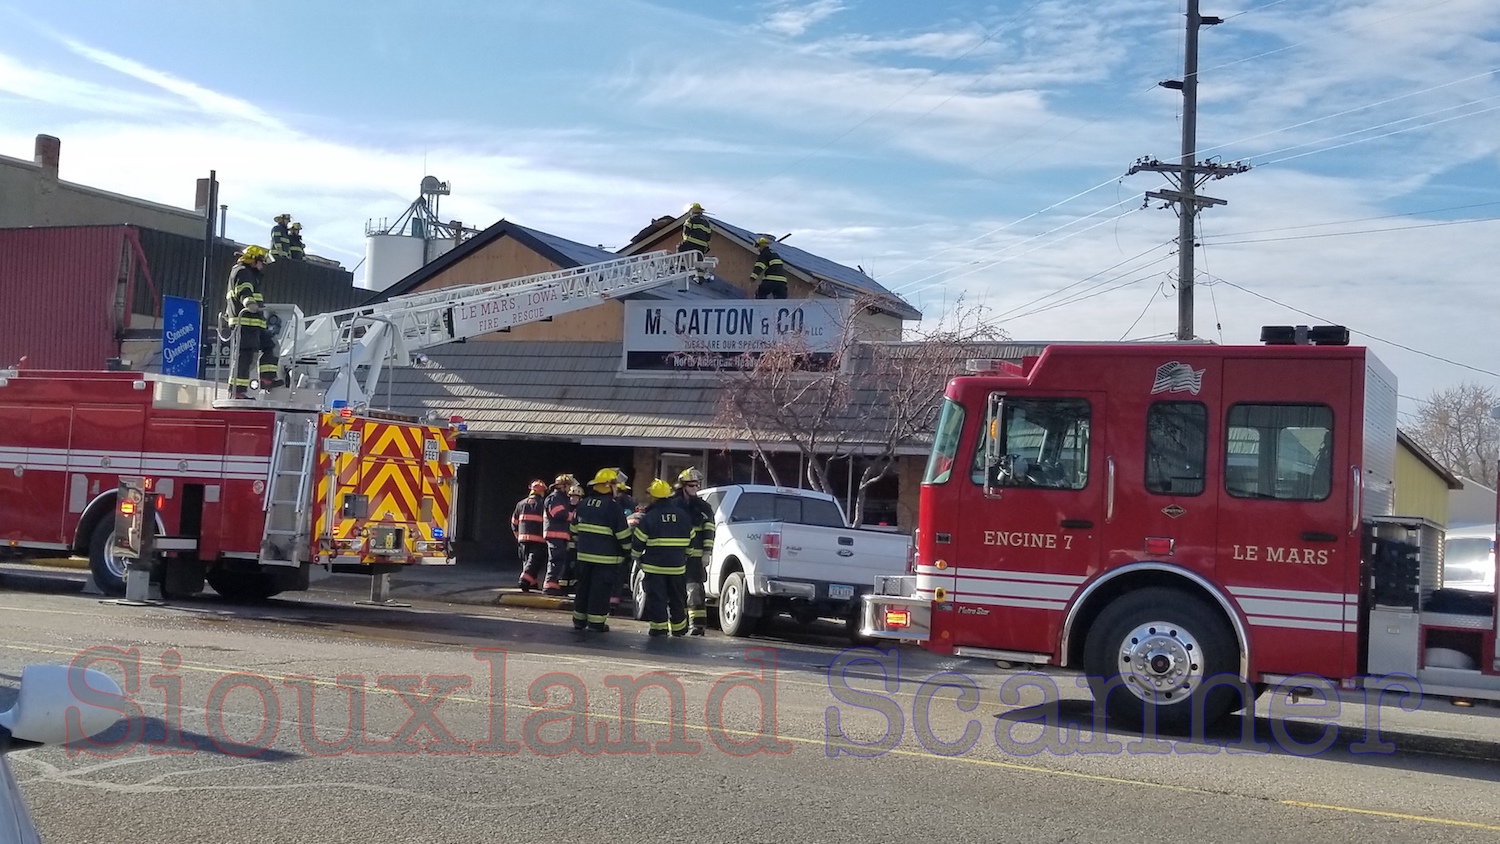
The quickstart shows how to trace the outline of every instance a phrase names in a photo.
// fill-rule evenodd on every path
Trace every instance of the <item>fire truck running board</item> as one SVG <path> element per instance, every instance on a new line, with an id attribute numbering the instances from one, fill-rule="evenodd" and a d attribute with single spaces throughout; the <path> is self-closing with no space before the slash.
<path id="1" fill-rule="evenodd" d="M 314 445 L 318 418 L 310 413 L 284 413 L 278 418 L 271 462 L 271 471 L 266 486 L 263 507 L 266 514 L 264 534 L 261 549 L 261 563 L 272 565 L 301 565 L 307 553 L 310 508 L 303 503 L 308 501 L 315 451 Z"/>
<path id="2" fill-rule="evenodd" d="M 1052 663 L 1052 655 L 1046 654 L 1012 651 L 972 647 L 957 647 L 953 649 L 955 655 L 963 657 L 988 659 L 1007 662 L 1037 665 L 1047 665 Z"/>

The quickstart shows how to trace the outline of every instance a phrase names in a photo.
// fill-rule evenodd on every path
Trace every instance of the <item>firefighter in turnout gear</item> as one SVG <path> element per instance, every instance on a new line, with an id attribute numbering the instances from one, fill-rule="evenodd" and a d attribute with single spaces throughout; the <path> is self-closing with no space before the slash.
<path id="1" fill-rule="evenodd" d="M 544 495 L 547 491 L 546 485 L 539 479 L 530 484 L 529 495 L 516 505 L 511 521 L 518 545 L 518 553 L 523 566 L 518 585 L 525 593 L 538 585 L 538 577 L 546 565 L 548 547 L 544 537 Z"/>
<path id="2" fill-rule="evenodd" d="M 574 509 L 568 493 L 577 484 L 573 475 L 563 474 L 556 477 L 551 491 L 544 500 L 544 537 L 548 551 L 548 560 L 543 593 L 550 595 L 563 595 L 572 584 L 572 570 L 569 543 L 571 539 L 570 527 Z"/>
<path id="3" fill-rule="evenodd" d="M 627 517 L 627 524 L 633 529 L 642 508 L 633 496 L 629 494 L 628 475 L 623 469 L 617 467 L 612 470 L 616 473 L 617 480 L 615 496 L 616 501 L 620 504 Z M 610 603 L 611 610 L 617 609 L 625 599 L 630 597 L 630 578 L 628 574 L 620 580 L 616 593 L 611 596 Z"/>
<path id="4" fill-rule="evenodd" d="M 263 247 L 252 245 L 244 250 L 230 273 L 226 293 L 226 318 L 233 331 L 237 332 L 238 351 L 233 374 L 230 380 L 232 398 L 244 399 L 251 384 L 251 374 L 256 355 L 260 356 L 258 375 L 263 386 L 280 386 L 275 344 L 267 327 L 261 283 L 267 252 Z"/>
<path id="5" fill-rule="evenodd" d="M 301 233 L 302 224 L 298 223 L 292 223 L 290 227 L 290 231 L 287 242 L 287 254 L 293 260 L 305 260 L 305 247 Z"/>
<path id="6" fill-rule="evenodd" d="M 712 560 L 715 530 L 715 519 L 712 508 L 697 495 L 703 481 L 703 474 L 696 468 L 689 468 L 680 473 L 677 483 L 679 507 L 688 514 L 692 522 L 692 534 L 687 556 L 685 579 L 687 605 L 692 636 L 705 636 L 706 614 L 705 587 L 708 567 Z"/>
<path id="7" fill-rule="evenodd" d="M 291 214 L 281 214 L 274 218 L 276 224 L 271 231 L 271 247 L 270 254 L 279 257 L 289 257 Z"/>
<path id="8" fill-rule="evenodd" d="M 759 299 L 787 299 L 788 282 L 783 261 L 771 247 L 771 241 L 765 237 L 759 237 L 755 244 L 758 251 L 757 260 L 752 273 L 752 283 L 758 284 L 754 298 Z"/>
<path id="9" fill-rule="evenodd" d="M 618 475 L 615 469 L 601 469 L 590 482 L 590 488 L 578 505 L 576 519 L 572 526 L 573 543 L 579 573 L 574 602 L 573 622 L 575 629 L 606 632 L 611 596 L 617 595 L 625 562 L 631 555 L 631 530 L 628 526 L 626 512 L 614 496 Z"/>
<path id="10" fill-rule="evenodd" d="M 707 256 L 713 232 L 712 226 L 704 214 L 702 206 L 698 203 L 693 203 L 689 209 L 689 215 L 683 224 L 682 239 L 677 250 L 679 253 L 693 251 L 698 251 L 700 255 Z M 703 284 L 705 278 L 701 270 L 693 276 L 695 283 Z"/>
<path id="11" fill-rule="evenodd" d="M 684 636 L 687 632 L 685 576 L 688 550 L 694 531 L 689 514 L 682 509 L 669 483 L 657 478 L 649 487 L 648 494 L 654 501 L 645 507 L 633 532 L 633 551 L 644 576 L 645 605 L 644 613 L 649 625 L 649 636 L 656 637 L 668 635 Z"/>

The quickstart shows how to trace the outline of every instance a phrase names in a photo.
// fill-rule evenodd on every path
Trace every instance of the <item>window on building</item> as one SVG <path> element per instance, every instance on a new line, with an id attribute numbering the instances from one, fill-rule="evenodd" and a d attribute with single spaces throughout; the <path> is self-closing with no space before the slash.
<path id="1" fill-rule="evenodd" d="M 1031 399 L 1007 397 L 1004 402 L 1003 418 L 997 427 L 999 463 L 994 466 L 986 467 L 986 436 L 980 436 L 977 446 L 971 478 L 975 484 L 984 484 L 986 470 L 990 472 L 991 485 L 1001 487 L 1022 487 L 1073 490 L 1083 489 L 1088 483 L 1090 451 L 1090 404 L 1084 399 Z"/>
<path id="2" fill-rule="evenodd" d="M 1320 501 L 1329 497 L 1332 482 L 1333 410 L 1325 405 L 1279 405 L 1239 404 L 1230 408 L 1226 430 L 1226 490 L 1234 497 L 1285 500 Z"/>
<path id="3" fill-rule="evenodd" d="M 1206 406 L 1197 402 L 1156 402 L 1147 412 L 1147 443 L 1145 473 L 1145 486 L 1150 493 L 1179 496 L 1197 496 L 1205 489 L 1207 433 L 1208 423 Z"/>

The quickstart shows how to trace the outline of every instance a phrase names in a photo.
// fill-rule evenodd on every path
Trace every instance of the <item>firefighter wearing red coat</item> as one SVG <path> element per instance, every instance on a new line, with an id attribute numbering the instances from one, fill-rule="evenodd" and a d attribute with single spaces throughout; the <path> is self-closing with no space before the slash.
<path id="1" fill-rule="evenodd" d="M 520 589 L 528 592 L 538 584 L 538 578 L 542 573 L 547 561 L 547 545 L 544 534 L 545 517 L 544 498 L 547 488 L 542 481 L 536 480 L 531 483 L 528 497 L 518 502 L 513 513 L 511 523 L 518 545 L 518 551 L 522 566 L 519 582 Z"/>
<path id="2" fill-rule="evenodd" d="M 544 538 L 547 548 L 548 559 L 543 593 L 550 595 L 564 595 L 573 584 L 573 568 L 569 544 L 571 539 L 570 527 L 575 506 L 570 496 L 570 490 L 578 484 L 571 474 L 562 474 L 555 478 L 553 488 L 544 501 Z"/>

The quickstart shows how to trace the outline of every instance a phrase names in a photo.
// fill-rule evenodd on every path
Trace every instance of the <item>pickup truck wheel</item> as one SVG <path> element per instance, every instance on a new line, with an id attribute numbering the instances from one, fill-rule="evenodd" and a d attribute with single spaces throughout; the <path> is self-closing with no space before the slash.
<path id="1" fill-rule="evenodd" d="M 233 602 L 254 602 L 263 601 L 284 591 L 276 585 L 275 580 L 271 575 L 260 572 L 229 571 L 222 568 L 215 568 L 206 574 L 207 583 L 222 597 Z"/>
<path id="2" fill-rule="evenodd" d="M 1092 625 L 1085 646 L 1083 665 L 1096 700 L 1100 700 L 1108 716 L 1133 729 L 1154 725 L 1174 732 L 1191 725 L 1195 710 L 1202 711 L 1203 727 L 1213 724 L 1234 710 L 1238 695 L 1234 686 L 1223 683 L 1224 677 L 1238 672 L 1238 650 L 1233 634 L 1218 613 L 1194 597 L 1174 588 L 1150 588 L 1128 593 L 1107 606 Z"/>
<path id="3" fill-rule="evenodd" d="M 630 588 L 632 599 L 632 616 L 637 620 L 646 620 L 646 597 L 644 579 L 644 573 L 638 566 L 633 570 Z"/>
<path id="4" fill-rule="evenodd" d="M 759 621 L 758 617 L 749 615 L 750 598 L 743 572 L 732 572 L 725 580 L 718 599 L 718 609 L 722 633 L 734 637 L 744 637 L 750 635 L 757 628 Z"/>
<path id="5" fill-rule="evenodd" d="M 125 574 L 126 560 L 114 554 L 112 549 L 115 531 L 113 517 L 105 517 L 95 527 L 90 537 L 89 556 L 90 568 L 94 582 L 101 592 L 112 597 L 119 597 L 125 594 Z"/>

